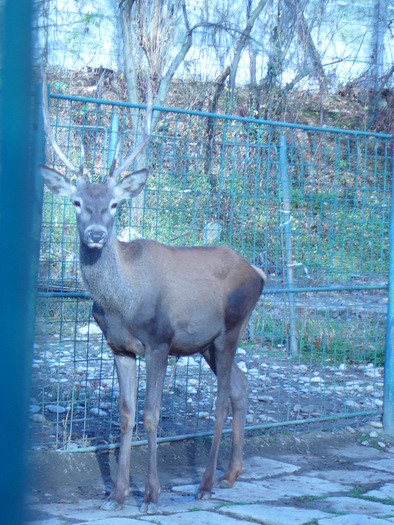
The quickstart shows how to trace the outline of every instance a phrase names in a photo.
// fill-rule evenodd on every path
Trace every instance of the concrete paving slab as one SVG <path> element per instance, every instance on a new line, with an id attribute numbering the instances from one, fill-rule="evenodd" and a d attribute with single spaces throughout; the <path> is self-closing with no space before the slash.
<path id="1" fill-rule="evenodd" d="M 80 524 L 82 525 L 141 525 L 144 523 L 139 520 L 136 520 L 132 518 L 105 518 L 101 520 L 85 521 Z"/>
<path id="2" fill-rule="evenodd" d="M 103 519 L 120 518 L 140 515 L 139 506 L 135 505 L 125 504 L 122 509 L 113 511 L 104 511 L 100 509 L 101 501 L 97 500 L 83 500 L 77 503 L 67 504 L 46 504 L 34 505 L 30 507 L 29 515 L 29 519 L 35 518 L 35 514 L 39 519 L 62 518 L 65 520 L 81 522 L 82 521 L 99 521 Z"/>
<path id="3" fill-rule="evenodd" d="M 264 500 L 264 491 L 261 485 L 241 481 L 237 481 L 232 489 L 224 489 L 214 488 L 212 492 L 212 499 L 217 500 L 226 501 L 234 503 L 252 503 L 260 500 Z M 182 486 L 176 486 L 172 488 L 172 491 L 186 494 L 196 494 L 198 489 L 199 485 L 186 485 Z"/>
<path id="4" fill-rule="evenodd" d="M 351 490 L 351 486 L 343 483 L 336 482 L 305 476 L 301 476 L 289 475 L 284 478 L 273 480 L 268 486 L 268 482 L 263 482 L 267 484 L 267 489 L 266 494 L 271 500 L 276 501 L 280 499 L 286 499 L 296 497 L 301 497 L 320 496 L 327 495 L 338 492 L 345 492 Z"/>
<path id="5" fill-rule="evenodd" d="M 387 483 L 379 489 L 373 490 L 370 491 L 365 494 L 367 496 L 374 497 L 378 499 L 394 499 L 394 483 Z"/>
<path id="6" fill-rule="evenodd" d="M 158 509 L 159 509 L 159 513 L 169 513 L 171 512 L 176 513 L 194 511 L 199 510 L 203 511 L 214 510 L 219 503 L 213 499 L 203 500 L 196 499 L 195 495 L 197 491 L 190 495 L 165 491 L 160 494 Z"/>
<path id="7" fill-rule="evenodd" d="M 387 516 L 394 515 L 394 505 L 388 505 L 378 502 L 366 500 L 360 498 L 342 497 L 332 497 L 319 501 L 319 507 L 324 510 L 330 510 L 334 512 L 372 516 L 382 517 Z"/>
<path id="8" fill-rule="evenodd" d="M 294 507 L 274 506 L 270 506 L 262 504 L 245 505 L 225 507 L 218 512 L 229 516 L 256 522 L 266 525 L 303 525 L 320 518 L 329 516 L 330 515 L 319 510 L 309 509 L 303 509 Z"/>
<path id="9" fill-rule="evenodd" d="M 142 497 L 137 501 L 131 494 L 122 509 L 113 511 L 104 511 L 100 509 L 101 500 L 86 500 L 71 504 L 42 504 L 29 506 L 29 519 L 34 521 L 34 525 L 37 525 L 37 518 L 42 518 L 46 525 L 51 518 L 63 518 L 62 524 L 64 524 L 64 519 L 90 522 L 95 521 L 99 522 L 104 519 L 120 518 L 122 517 L 130 519 L 130 517 L 140 518 L 145 516 L 139 510 L 142 503 Z M 196 500 L 194 495 L 178 494 L 166 491 L 161 493 L 159 503 L 159 513 L 179 512 L 187 512 L 193 510 L 213 510 L 219 503 L 213 500 Z M 58 525 L 57 521 L 52 525 Z"/>
<path id="10" fill-rule="evenodd" d="M 364 462 L 360 462 L 356 464 L 358 465 L 378 470 L 381 470 L 389 472 L 392 476 L 392 477 L 394 481 L 394 456 L 393 458 L 389 458 Z"/>
<path id="11" fill-rule="evenodd" d="M 378 459 L 382 457 L 383 452 L 372 447 L 366 447 L 359 444 L 353 444 L 346 447 L 340 448 L 334 447 L 332 448 L 328 447 L 325 451 L 330 454 L 339 457 L 358 460 L 363 459 Z"/>
<path id="12" fill-rule="evenodd" d="M 318 521 L 318 525 L 391 525 L 392 521 L 388 520 L 370 516 L 365 516 L 358 514 L 349 514 L 351 515 L 332 517 L 334 518 L 320 519 Z"/>
<path id="13" fill-rule="evenodd" d="M 191 525 L 195 524 L 202 525 L 251 525 L 249 521 L 240 520 L 219 514 L 214 512 L 204 511 L 197 511 L 190 513 L 184 513 L 174 514 L 166 516 L 162 515 L 158 516 L 146 516 L 144 520 L 156 523 L 160 522 L 160 525 Z M 138 525 L 142 525 L 141 521 Z"/>
<path id="14" fill-rule="evenodd" d="M 376 483 L 393 479 L 393 476 L 387 472 L 374 470 L 336 470 L 312 471 L 306 474 L 307 476 L 311 476 L 342 483 L 361 485 L 366 485 L 372 483 Z"/>
<path id="15" fill-rule="evenodd" d="M 26 522 L 26 525 L 64 525 L 64 520 L 59 518 L 49 518 L 51 519 L 43 520 L 38 520 L 30 521 Z"/>
<path id="16" fill-rule="evenodd" d="M 243 466 L 243 472 L 239 478 L 240 481 L 249 480 L 262 479 L 280 475 L 283 474 L 292 474 L 301 468 L 301 467 L 279 461 L 261 457 L 253 457 L 245 459 Z"/>
<path id="17" fill-rule="evenodd" d="M 298 476 L 290 475 L 282 479 L 265 480 L 265 481 L 250 483 L 238 481 L 231 490 L 227 489 L 214 488 L 211 496 L 215 499 L 225 501 L 232 503 L 254 503 L 268 501 L 276 501 L 296 497 L 322 496 L 337 492 L 350 491 L 352 487 L 348 485 L 306 476 Z M 198 486 L 196 485 L 183 486 L 173 487 L 172 491 L 195 494 Z"/>

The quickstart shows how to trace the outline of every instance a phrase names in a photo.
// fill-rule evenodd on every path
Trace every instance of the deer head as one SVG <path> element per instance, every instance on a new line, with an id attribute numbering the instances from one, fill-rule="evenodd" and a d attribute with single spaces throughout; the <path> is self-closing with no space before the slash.
<path id="1" fill-rule="evenodd" d="M 52 192 L 69 198 L 74 206 L 77 219 L 77 226 L 81 241 L 86 244 L 89 248 L 100 249 L 104 246 L 111 234 L 118 204 L 127 199 L 134 197 L 140 193 L 145 185 L 148 175 L 148 169 L 143 169 L 126 175 L 116 184 L 114 177 L 106 177 L 100 184 L 92 184 L 86 176 L 79 176 L 75 184 L 59 172 L 40 163 L 39 168 L 44 181 Z"/>
<path id="2" fill-rule="evenodd" d="M 77 168 L 72 164 L 56 142 L 49 120 L 46 82 L 43 80 L 42 100 L 45 131 L 54 149 L 67 168 L 78 176 L 75 183 L 71 182 L 68 178 L 56 170 L 40 163 L 39 169 L 45 183 L 52 192 L 69 198 L 74 206 L 77 219 L 77 226 L 81 241 L 91 249 L 101 249 L 107 242 L 111 234 L 118 204 L 127 199 L 137 196 L 145 186 L 148 175 L 148 170 L 144 169 L 124 175 L 118 183 L 117 178 L 130 166 L 148 142 L 151 133 L 152 101 L 152 92 L 150 80 L 148 78 L 148 85 L 147 106 L 144 131 L 140 140 L 131 153 L 116 169 L 116 155 L 112 164 L 109 175 L 100 183 L 96 184 L 91 183 L 89 179 L 83 172 L 83 148 L 81 155 L 81 165 Z"/>

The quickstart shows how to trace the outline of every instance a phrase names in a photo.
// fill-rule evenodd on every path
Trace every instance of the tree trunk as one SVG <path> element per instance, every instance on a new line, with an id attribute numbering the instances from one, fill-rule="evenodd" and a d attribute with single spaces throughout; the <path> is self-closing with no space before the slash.
<path id="1" fill-rule="evenodd" d="M 320 125 L 322 125 L 324 121 L 324 100 L 328 90 L 327 87 L 327 80 L 321 60 L 320 54 L 316 47 L 311 35 L 311 31 L 305 18 L 303 10 L 300 7 L 298 0 L 285 0 L 288 7 L 296 13 L 296 28 L 299 39 L 304 44 L 308 56 L 312 64 L 312 68 L 313 74 L 318 81 L 320 94 Z"/>

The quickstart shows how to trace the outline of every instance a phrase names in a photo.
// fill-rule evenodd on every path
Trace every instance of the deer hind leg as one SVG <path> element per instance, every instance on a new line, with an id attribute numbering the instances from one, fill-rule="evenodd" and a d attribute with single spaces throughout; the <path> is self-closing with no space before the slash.
<path id="1" fill-rule="evenodd" d="M 239 368 L 235 362 L 232 363 L 230 382 L 230 399 L 232 407 L 233 424 L 232 425 L 232 448 L 229 466 L 227 472 L 219 479 L 218 486 L 221 488 L 231 488 L 236 480 L 242 472 L 242 467 L 243 445 L 245 424 L 247 408 L 247 390 L 248 384 L 244 373 Z M 212 357 L 207 350 L 203 355 L 212 370 L 216 375 L 215 363 L 212 362 Z"/>
<path id="2" fill-rule="evenodd" d="M 104 510 L 114 510 L 122 507 L 125 497 L 129 494 L 130 476 L 130 460 L 131 444 L 135 419 L 137 387 L 136 358 L 134 355 L 126 356 L 115 355 L 115 361 L 119 384 L 120 394 L 119 406 L 120 412 L 119 420 L 121 432 L 121 439 L 118 466 L 118 474 L 112 491 L 109 497 L 100 507 Z"/>
<path id="3" fill-rule="evenodd" d="M 168 350 L 168 346 L 155 349 L 152 353 L 146 354 L 146 397 L 144 411 L 144 424 L 147 436 L 148 446 L 148 474 L 145 487 L 144 503 L 141 507 L 141 512 L 154 515 L 157 511 L 157 507 L 160 490 L 160 486 L 157 469 L 157 431 L 159 420 L 161 400 L 167 364 Z"/>
<path id="4" fill-rule="evenodd" d="M 221 488 L 231 488 L 236 480 L 242 472 L 242 465 L 243 445 L 247 406 L 247 390 L 248 384 L 244 373 L 239 368 L 235 362 L 233 362 L 231 373 L 231 383 L 230 398 L 232 406 L 232 414 L 233 418 L 232 431 L 232 448 L 229 466 L 227 471 L 220 479 L 218 485 Z"/>
<path id="5" fill-rule="evenodd" d="M 231 373 L 235 351 L 237 344 L 237 339 L 230 333 L 226 333 L 215 341 L 214 364 L 209 351 L 204 352 L 204 356 L 211 367 L 217 376 L 217 395 L 215 417 L 215 426 L 208 463 L 197 495 L 198 499 L 206 499 L 210 497 L 213 485 L 215 481 L 216 470 L 219 447 L 223 426 L 228 414 L 230 394 Z"/>

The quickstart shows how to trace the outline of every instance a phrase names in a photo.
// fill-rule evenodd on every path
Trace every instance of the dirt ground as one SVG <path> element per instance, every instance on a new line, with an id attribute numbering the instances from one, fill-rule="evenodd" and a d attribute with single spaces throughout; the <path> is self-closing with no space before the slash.
<path id="1" fill-rule="evenodd" d="M 33 503 L 74 503 L 84 498 L 97 499 L 99 504 L 110 492 L 117 469 L 118 449 L 108 452 L 84 453 L 67 453 L 50 450 L 32 451 L 30 457 L 31 486 L 30 497 Z M 351 431 L 347 429 L 336 432 L 282 433 L 261 433 L 249 434 L 245 441 L 244 458 L 256 456 L 291 462 L 300 466 L 305 470 L 336 469 L 354 469 L 353 464 L 346 456 L 339 453 L 333 454 L 334 449 L 339 450 L 361 442 L 371 429 L 365 426 Z M 158 447 L 158 461 L 159 475 L 163 491 L 169 490 L 173 485 L 181 481 L 186 484 L 199 482 L 207 462 L 210 446 L 210 438 L 200 438 L 181 442 L 161 443 Z M 147 455 L 146 446 L 137 446 L 132 448 L 131 481 L 131 492 L 137 499 L 142 498 L 147 465 Z M 226 467 L 231 446 L 231 437 L 222 439 L 217 470 L 223 471 Z M 394 441 L 380 434 L 378 441 L 385 442 L 387 448 L 394 446 Z M 379 446 L 371 440 L 368 441 L 369 446 Z"/>

